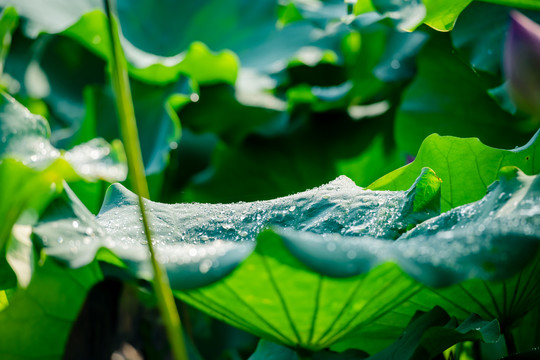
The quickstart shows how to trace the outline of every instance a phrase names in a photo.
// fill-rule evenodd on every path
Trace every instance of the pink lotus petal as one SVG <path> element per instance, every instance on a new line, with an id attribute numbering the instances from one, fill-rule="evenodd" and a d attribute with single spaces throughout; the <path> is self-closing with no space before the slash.
<path id="1" fill-rule="evenodd" d="M 534 116 L 540 116 L 540 26 L 525 16 L 513 10 L 511 14 L 511 24 L 507 36 L 504 55 L 504 66 L 505 74 L 508 80 L 508 86 L 510 95 L 516 106 L 521 110 Z"/>

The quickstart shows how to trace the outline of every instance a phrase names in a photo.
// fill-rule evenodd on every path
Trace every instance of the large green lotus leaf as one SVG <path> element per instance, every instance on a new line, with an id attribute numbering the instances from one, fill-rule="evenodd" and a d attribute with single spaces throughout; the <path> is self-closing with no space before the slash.
<path id="1" fill-rule="evenodd" d="M 399 316 L 413 308 L 424 310 L 438 304 L 452 315 L 464 319 L 473 311 L 486 319 L 497 319 L 503 329 L 509 329 L 538 304 L 539 299 L 536 284 L 540 278 L 540 270 L 538 266 L 540 231 L 540 176 L 527 176 L 514 168 L 504 168 L 500 181 L 492 185 L 487 195 L 480 201 L 459 207 L 422 223 L 393 242 L 365 237 L 342 237 L 338 235 L 320 235 L 289 230 L 279 231 L 286 246 L 296 258 L 319 273 L 329 276 L 351 276 L 369 271 L 378 264 L 390 261 L 396 263 L 405 273 L 426 286 L 420 290 L 395 314 L 389 313 L 380 319 L 380 323 L 398 325 Z M 373 333 L 364 338 L 363 335 L 371 331 L 359 327 L 335 347 L 342 350 L 354 346 L 372 353 L 374 343 L 364 343 Z M 400 279 L 393 282 L 394 286 L 399 283 Z"/>
<path id="2" fill-rule="evenodd" d="M 446 37 L 441 35 L 425 45 L 418 57 L 418 74 L 403 94 L 401 104 L 397 112 L 394 131 L 398 148 L 410 154 L 415 154 L 423 140 L 432 133 L 464 137 L 478 137 L 484 142 L 492 146 L 513 148 L 516 144 L 524 143 L 531 135 L 518 129 L 514 118 L 499 107 L 495 101 L 486 93 L 490 85 L 483 82 L 481 78 L 453 53 Z M 502 132 L 505 136 L 501 137 Z"/>
<path id="3" fill-rule="evenodd" d="M 37 265 L 32 280 L 26 289 L 20 289 L 10 296 L 9 305 L 0 311 L 0 357 L 7 360 L 46 359 L 50 360 L 63 358 L 64 350 L 71 328 L 77 317 L 84 301 L 87 293 L 92 286 L 103 278 L 96 261 L 80 269 L 67 269 L 59 266 L 51 259 L 46 259 L 43 265 Z"/>
<path id="4" fill-rule="evenodd" d="M 430 169 L 425 169 L 411 189 L 401 192 L 376 192 L 363 190 L 344 176 L 322 187 L 279 199 L 249 203 L 221 204 L 182 204 L 172 205 L 147 202 L 152 230 L 160 260 L 168 271 L 172 286 L 178 289 L 202 286 L 218 279 L 230 271 L 252 251 L 255 238 L 260 231 L 271 225 L 288 226 L 296 229 L 321 233 L 330 232 L 353 235 L 365 234 L 378 237 L 395 238 L 417 223 L 438 214 L 439 204 L 439 180 Z M 80 266 L 91 262 L 100 248 L 109 248 L 136 274 L 144 278 L 152 278 L 147 257 L 146 241 L 139 216 L 138 197 L 116 183 L 109 190 L 99 215 L 95 219 L 68 188 L 63 196 L 52 202 L 34 230 L 48 254 L 74 267 Z"/>
<path id="5" fill-rule="evenodd" d="M 281 237 L 270 231 L 259 234 L 255 251 L 236 268 L 234 272 L 217 283 L 201 288 L 181 292 L 177 294 L 182 300 L 223 321 L 271 341 L 294 348 L 299 347 L 314 351 L 323 349 L 338 341 L 357 328 L 376 328 L 387 324 L 379 324 L 378 319 L 411 297 L 420 290 L 421 286 L 401 271 L 397 265 L 389 263 L 374 267 L 371 271 L 355 276 L 343 278 L 328 277 L 312 270 L 292 255 L 285 245 Z M 399 320 L 393 319 L 393 325 L 403 329 L 412 314 L 404 313 Z"/>
<path id="6" fill-rule="evenodd" d="M 90 180 L 104 179 L 110 182 L 124 180 L 127 172 L 126 163 L 120 160 L 124 157 L 122 147 L 117 144 L 112 146 L 103 140 L 98 138 L 77 146 L 67 151 L 62 151 L 52 146 L 49 140 L 50 130 L 47 121 L 40 116 L 31 114 L 28 110 L 7 94 L 1 94 L 0 99 L 0 162 L 8 158 L 17 160 L 29 167 L 36 170 L 44 170 L 49 167 L 59 159 L 65 160 L 66 164 L 61 172 L 66 180 L 76 180 L 82 178 Z"/>
<path id="7" fill-rule="evenodd" d="M 426 138 L 413 162 L 386 175 L 371 184 L 368 188 L 382 190 L 400 190 L 407 189 L 414 180 L 417 172 L 424 167 L 431 167 L 443 181 L 441 193 L 441 207 L 443 211 L 478 200 L 485 195 L 488 185 L 497 179 L 497 175 L 500 169 L 505 166 L 516 166 L 529 175 L 538 174 L 540 170 L 540 162 L 539 131 L 528 143 L 522 147 L 511 150 L 496 149 L 485 145 L 476 138 L 464 139 L 446 136 L 442 137 L 435 134 Z"/>

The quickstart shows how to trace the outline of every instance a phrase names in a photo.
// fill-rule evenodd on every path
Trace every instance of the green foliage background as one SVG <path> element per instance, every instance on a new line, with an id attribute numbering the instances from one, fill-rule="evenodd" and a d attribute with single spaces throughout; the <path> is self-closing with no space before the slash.
<path id="1" fill-rule="evenodd" d="M 254 334 L 257 338 L 238 332 L 189 307 L 193 358 L 249 358 L 259 336 L 263 339 L 252 359 L 293 356 L 389 359 L 406 351 L 408 358 L 431 358 L 462 341 L 481 341 L 485 355 L 505 347 L 498 333 L 513 334 L 518 352 L 540 345 L 538 292 L 529 288 L 538 281 L 538 180 L 501 168 L 513 165 L 529 176 L 540 173 L 538 121 L 514 109 L 503 87 L 502 54 L 511 6 L 540 21 L 540 5 L 533 0 L 469 1 L 414 0 L 410 1 L 360 0 L 353 4 L 335 0 L 183 1 L 116 0 L 146 172 L 150 185 L 156 239 L 164 243 L 181 238 L 205 243 L 216 226 L 229 221 L 258 245 L 232 243 L 209 276 L 200 270 L 205 257 L 183 267 L 162 257 L 172 278 L 184 279 L 184 286 L 172 286 L 178 298 L 216 318 Z M 109 38 L 100 0 L 0 0 L 3 11 L 0 23 L 2 77 L 0 165 L 0 239 L 0 354 L 3 359 L 62 358 L 74 345 L 74 324 L 90 289 L 104 278 L 120 279 L 137 294 L 122 295 L 150 305 L 155 301 L 148 291 L 149 271 L 138 243 L 143 241 L 129 190 L 116 185 L 107 192 L 109 184 L 120 180 L 129 189 L 110 80 Z M 290 247 L 305 242 L 304 235 L 248 226 L 224 205 L 189 208 L 198 220 L 177 217 L 183 208 L 165 204 L 199 202 L 212 204 L 276 199 L 327 184 L 342 174 L 362 188 L 397 191 L 395 196 L 415 196 L 399 214 L 417 214 L 420 202 L 429 215 L 404 224 L 396 236 L 355 233 L 395 241 L 402 232 L 433 216 L 460 242 L 460 232 L 451 232 L 455 215 L 471 228 L 489 224 L 489 216 L 475 222 L 460 217 L 457 207 L 488 198 L 507 185 L 511 197 L 489 203 L 495 212 L 509 203 L 533 203 L 530 218 L 507 217 L 491 233 L 494 240 L 510 234 L 523 241 L 514 256 L 522 260 L 497 263 L 497 277 L 482 262 L 496 242 L 485 244 L 466 276 L 456 267 L 441 275 L 416 258 L 425 274 L 433 272 L 448 282 L 440 289 L 425 276 L 415 276 L 404 258 L 379 258 L 366 251 L 368 267 L 345 278 L 330 278 L 302 262 Z M 362 280 L 366 291 L 337 316 L 329 310 L 324 322 L 336 331 L 326 335 L 312 323 L 307 297 L 319 299 L 331 309 L 333 296 L 355 298 L 350 292 Z M 291 210 L 299 220 L 301 205 L 269 201 L 268 213 Z M 140 350 L 149 358 L 162 358 L 167 351 L 155 344 Z M 277 222 L 263 217 L 267 223 L 306 230 L 301 220 Z M 415 230 L 430 241 L 438 237 L 420 225 Z M 325 222 L 316 232 L 341 236 Z M 111 246 L 105 235 L 115 231 L 114 221 L 120 228 Z M 357 219 L 378 218 L 363 207 Z M 427 166 L 436 172 L 425 180 L 418 177 Z M 325 199 L 318 194 L 311 206 L 324 207 Z M 363 309 L 360 319 L 342 314 Z M 264 287 L 269 277 L 276 286 L 274 290 Z M 500 176 L 502 185 L 486 192 Z M 532 189 L 520 199 L 518 188 Z M 397 339 L 406 327 L 410 337 Z M 388 292 L 382 291 L 389 282 L 396 286 Z M 60 236 L 57 247 L 46 243 Z M 171 247 L 181 256 L 188 250 Z M 257 211 L 246 212 L 257 222 Z M 321 292 L 322 282 L 327 282 L 327 293 Z M 344 226 L 359 225 L 349 218 Z M 360 205 L 346 204 L 353 212 Z"/>

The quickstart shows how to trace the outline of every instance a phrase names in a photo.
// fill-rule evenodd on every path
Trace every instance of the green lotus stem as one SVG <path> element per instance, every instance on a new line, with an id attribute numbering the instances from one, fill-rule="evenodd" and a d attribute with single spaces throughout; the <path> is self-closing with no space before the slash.
<path id="1" fill-rule="evenodd" d="M 121 135 L 125 146 L 129 170 L 129 179 L 137 195 L 145 234 L 150 255 L 151 262 L 154 273 L 154 279 L 153 284 L 158 306 L 162 316 L 174 358 L 178 360 L 188 360 L 180 319 L 166 273 L 161 267 L 157 260 L 151 236 L 151 232 L 143 198 L 149 198 L 149 191 L 146 179 L 135 118 L 135 113 L 129 83 L 126 60 L 121 47 L 119 35 L 120 27 L 117 21 L 109 0 L 104 0 L 105 7 L 108 19 L 108 27 L 111 44 L 111 76 L 119 119 Z"/>
<path id="2" fill-rule="evenodd" d="M 512 355 L 516 353 L 517 351 L 514 338 L 511 330 L 510 329 L 506 329 L 503 333 L 504 338 L 505 340 L 507 351 L 507 355 Z"/>

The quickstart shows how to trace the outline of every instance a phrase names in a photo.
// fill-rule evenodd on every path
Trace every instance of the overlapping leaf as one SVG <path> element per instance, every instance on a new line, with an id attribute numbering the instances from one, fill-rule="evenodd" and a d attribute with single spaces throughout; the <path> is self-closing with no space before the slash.
<path id="1" fill-rule="evenodd" d="M 526 176 L 511 168 L 481 201 L 455 209 L 423 223 L 394 242 L 382 239 L 395 239 L 411 225 L 433 215 L 440 181 L 429 172 L 425 172 L 408 192 L 365 192 L 343 179 L 314 190 L 271 201 L 225 205 L 166 205 L 149 202 L 148 206 L 160 256 L 176 289 L 192 289 L 178 292 L 178 296 L 213 316 L 257 335 L 281 344 L 318 350 L 332 345 L 339 349 L 354 347 L 373 352 L 381 349 L 400 333 L 415 311 L 439 304 L 463 318 L 473 311 L 488 317 L 499 318 L 504 326 L 514 322 L 535 306 L 536 291 L 529 286 L 519 284 L 518 275 L 537 279 L 539 272 L 535 267 L 523 269 L 537 256 L 540 224 L 540 178 Z M 136 196 L 115 185 L 96 220 L 76 200 L 55 202 L 35 230 L 49 254 L 76 267 L 91 261 L 100 247 L 108 247 L 138 276 L 147 278 L 146 255 L 142 244 L 144 237 L 137 213 Z M 275 233 L 271 231 L 260 233 L 254 253 L 244 258 L 251 250 L 250 241 L 268 223 L 288 228 Z M 470 296 L 456 305 L 443 294 L 449 291 L 455 293 L 456 286 Z M 504 312 L 500 312 L 497 299 L 509 299 L 513 291 L 517 294 Z M 478 281 L 494 281 L 484 287 L 487 291 L 468 292 L 478 286 Z M 244 259 L 231 274 L 214 283 Z M 448 286 L 439 291 L 424 286 Z"/>
<path id="2" fill-rule="evenodd" d="M 57 160 L 64 160 L 68 164 L 56 166 L 63 167 L 66 172 L 64 176 L 67 180 L 72 179 L 85 178 L 91 180 L 103 179 L 111 182 L 125 179 L 127 168 L 121 160 L 123 155 L 121 147 L 112 147 L 102 139 L 94 139 L 87 143 L 79 145 L 69 151 L 62 151 L 52 146 L 49 140 L 50 132 L 47 122 L 40 116 L 34 115 L 8 95 L 2 93 L 0 108 L 1 117 L 0 122 L 0 159 L 16 159 L 31 168 L 40 171 L 52 166 L 55 162 L 61 164 Z"/>
<path id="3" fill-rule="evenodd" d="M 5 288 L 13 286 L 14 274 L 18 275 L 20 285 L 28 284 L 29 274 L 22 276 L 14 264 L 11 249 L 16 249 L 15 244 L 10 244 L 11 231 L 13 226 L 24 212 L 28 211 L 26 217 L 20 220 L 29 223 L 35 221 L 41 211 L 61 187 L 64 180 L 70 181 L 83 179 L 94 181 L 100 179 L 111 181 L 124 180 L 127 171 L 125 163 L 121 161 L 123 154 L 121 147 L 111 146 L 102 139 L 94 139 L 87 143 L 78 146 L 68 151 L 62 151 L 52 146 L 49 140 L 49 128 L 47 122 L 42 117 L 34 115 L 8 95 L 2 94 L 0 108 L 0 190 L 2 197 L 0 204 L 0 214 L 4 220 L 0 223 L 0 249 L 7 258 L 0 261 L 0 271 L 7 274 L 2 280 L 1 288 Z M 31 260 L 27 257 L 25 266 L 30 266 Z"/>
<path id="4" fill-rule="evenodd" d="M 488 185 L 495 181 L 499 170 L 505 166 L 516 166 L 529 175 L 538 174 L 540 170 L 540 159 L 539 132 L 525 145 L 512 150 L 505 150 L 493 148 L 485 145 L 477 139 L 464 139 L 446 136 L 442 137 L 435 134 L 426 138 L 413 162 L 386 175 L 371 184 L 368 188 L 382 190 L 402 190 L 408 188 L 415 178 L 415 174 L 423 167 L 431 167 L 443 181 L 441 192 L 441 207 L 443 211 L 478 200 L 484 196 Z"/>
<path id="5" fill-rule="evenodd" d="M 395 238 L 412 226 L 438 213 L 439 185 L 438 179 L 427 169 L 411 189 L 405 192 L 378 192 L 364 191 L 345 177 L 320 188 L 279 199 L 249 203 L 225 204 L 186 204 L 170 205 L 148 202 L 153 235 L 157 243 L 161 260 L 168 272 L 173 287 L 181 289 L 201 286 L 216 280 L 232 270 L 253 249 L 253 241 L 260 231 L 270 225 L 287 226 L 301 230 L 350 234 L 368 234 L 379 237 Z M 64 197 L 52 202 L 35 231 L 40 237 L 47 253 L 75 267 L 91 262 L 99 248 L 105 247 L 114 251 L 121 260 L 139 276 L 147 279 L 149 272 L 144 235 L 138 214 L 137 197 L 120 185 L 113 185 L 109 190 L 104 204 L 97 218 L 90 214 L 68 189 Z"/>

